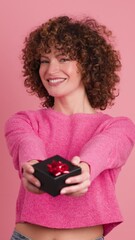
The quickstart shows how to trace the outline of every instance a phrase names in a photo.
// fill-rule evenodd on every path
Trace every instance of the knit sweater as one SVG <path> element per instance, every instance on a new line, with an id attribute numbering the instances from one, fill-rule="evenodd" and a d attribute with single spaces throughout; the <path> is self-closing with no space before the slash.
<path id="1" fill-rule="evenodd" d="M 123 117 L 112 117 L 101 112 L 93 114 L 88 114 L 78 113 L 70 115 L 66 115 L 49 108 L 35 111 L 27 111 L 16 113 L 6 122 L 5 129 L 5 134 L 9 151 L 13 159 L 14 165 L 18 171 L 21 179 L 22 164 L 27 161 L 34 159 L 43 160 L 58 154 L 70 161 L 75 156 L 80 156 L 81 160 L 87 162 L 91 168 L 91 184 L 88 191 L 83 196 L 77 197 L 62 195 L 54 197 L 47 193 L 39 194 L 34 194 L 25 190 L 21 183 L 17 201 L 16 212 L 16 222 L 27 222 L 51 228 L 76 228 L 100 225 L 104 226 L 104 236 L 123 220 L 115 194 L 115 186 L 118 175 L 122 167 L 125 163 L 132 149 L 135 142 L 135 126 L 130 119 Z"/>

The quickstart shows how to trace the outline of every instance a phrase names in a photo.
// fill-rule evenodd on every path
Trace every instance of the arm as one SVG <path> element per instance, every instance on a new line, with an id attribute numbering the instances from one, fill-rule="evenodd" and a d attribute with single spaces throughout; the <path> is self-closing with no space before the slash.
<path id="1" fill-rule="evenodd" d="M 37 124 L 33 115 L 31 113 L 31 117 L 25 112 L 20 112 L 11 117 L 6 123 L 5 126 L 5 135 L 10 154 L 13 158 L 14 165 L 17 170 L 19 170 L 20 175 L 21 173 L 22 165 L 26 162 L 30 160 L 35 159 L 39 160 L 44 159 L 46 155 L 45 151 L 45 147 L 43 141 L 39 138 L 38 133 L 38 128 Z"/>
<path id="2" fill-rule="evenodd" d="M 102 172 L 107 169 L 110 169 L 122 167 L 125 163 L 132 149 L 135 142 L 135 125 L 127 118 L 122 117 L 120 118 L 113 118 L 110 120 L 106 120 L 105 124 L 93 138 L 85 144 L 80 153 L 81 162 L 82 161 L 86 162 L 90 165 L 91 171 L 91 181 L 92 181 Z"/>
<path id="3" fill-rule="evenodd" d="M 117 118 L 105 121 L 104 126 L 103 125 L 99 127 L 96 134 L 92 138 L 92 139 L 87 142 L 82 149 L 79 156 L 72 159 L 72 162 L 76 165 L 80 166 L 82 169 L 82 174 L 77 176 L 68 178 L 65 183 L 77 183 L 77 185 L 66 187 L 62 189 L 61 194 L 64 194 L 74 196 L 80 196 L 84 194 L 88 189 L 91 183 L 99 174 L 105 170 L 110 169 L 118 168 L 122 167 L 125 163 L 132 149 L 135 142 L 135 126 L 129 119 L 125 118 Z"/>

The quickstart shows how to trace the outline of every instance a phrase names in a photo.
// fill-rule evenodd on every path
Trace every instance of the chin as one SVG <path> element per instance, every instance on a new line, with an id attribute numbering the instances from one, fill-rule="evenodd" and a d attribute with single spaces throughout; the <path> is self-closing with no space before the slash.
<path id="1" fill-rule="evenodd" d="M 52 92 L 54 93 L 50 92 L 49 95 L 55 98 L 59 98 L 67 96 L 65 95 L 67 94 L 61 93 L 56 93 Z"/>

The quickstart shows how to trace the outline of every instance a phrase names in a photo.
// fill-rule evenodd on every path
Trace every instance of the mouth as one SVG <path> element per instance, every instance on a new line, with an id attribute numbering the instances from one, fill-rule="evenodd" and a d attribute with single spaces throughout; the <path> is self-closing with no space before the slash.
<path id="1" fill-rule="evenodd" d="M 51 78 L 47 79 L 47 80 L 50 85 L 57 85 L 65 81 L 67 79 L 65 78 Z"/>

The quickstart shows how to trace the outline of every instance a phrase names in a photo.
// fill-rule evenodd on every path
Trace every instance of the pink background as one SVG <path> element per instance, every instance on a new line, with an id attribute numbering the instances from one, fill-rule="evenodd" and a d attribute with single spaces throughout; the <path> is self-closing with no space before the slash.
<path id="1" fill-rule="evenodd" d="M 135 50 L 135 33 L 134 29 L 135 15 L 135 4 L 134 0 L 126 0 L 122 1 L 114 0 L 98 0 L 84 0 L 76 1 L 70 0 L 66 1 L 62 0 L 48 0 L 50 1 L 42 0 L 37 1 L 29 0 L 15 0 L 11 1 L 7 0 L 1 0 L 0 13 L 1 18 L 0 25 L 1 34 L 0 38 L 1 42 L 0 47 L 1 47 L 0 54 L 1 59 L 0 70 L 1 75 L 0 82 L 0 105 L 1 103 L 0 132 L 0 154 L 1 156 L 0 165 L 0 238 L 3 240 L 9 239 L 14 226 L 15 216 L 15 204 L 19 185 L 19 181 L 17 173 L 14 169 L 12 164 L 12 160 L 8 153 L 3 134 L 4 123 L 9 116 L 13 113 L 20 110 L 40 108 L 38 99 L 27 94 L 23 86 L 23 81 L 21 73 L 21 63 L 19 59 L 20 53 L 25 35 L 35 27 L 50 17 L 61 14 L 71 14 L 80 16 L 85 15 L 90 15 L 108 26 L 113 32 L 116 37 L 116 46 L 121 52 L 123 68 L 121 74 L 121 78 L 120 95 L 116 102 L 115 106 L 106 112 L 113 115 L 124 115 L 130 117 L 135 123 L 135 108 L 133 108 L 133 100 L 135 103 L 135 95 L 134 91 L 135 85 L 135 68 L 134 64 Z M 135 216 L 135 210 L 134 171 L 135 165 L 134 161 L 135 151 L 134 149 L 126 165 L 124 166 L 117 182 L 116 191 L 120 205 L 125 221 L 110 233 L 106 238 L 108 240 L 117 239 L 128 240 L 135 236 L 135 226 L 134 222 Z M 74 2 L 78 3 L 73 5 Z"/>

